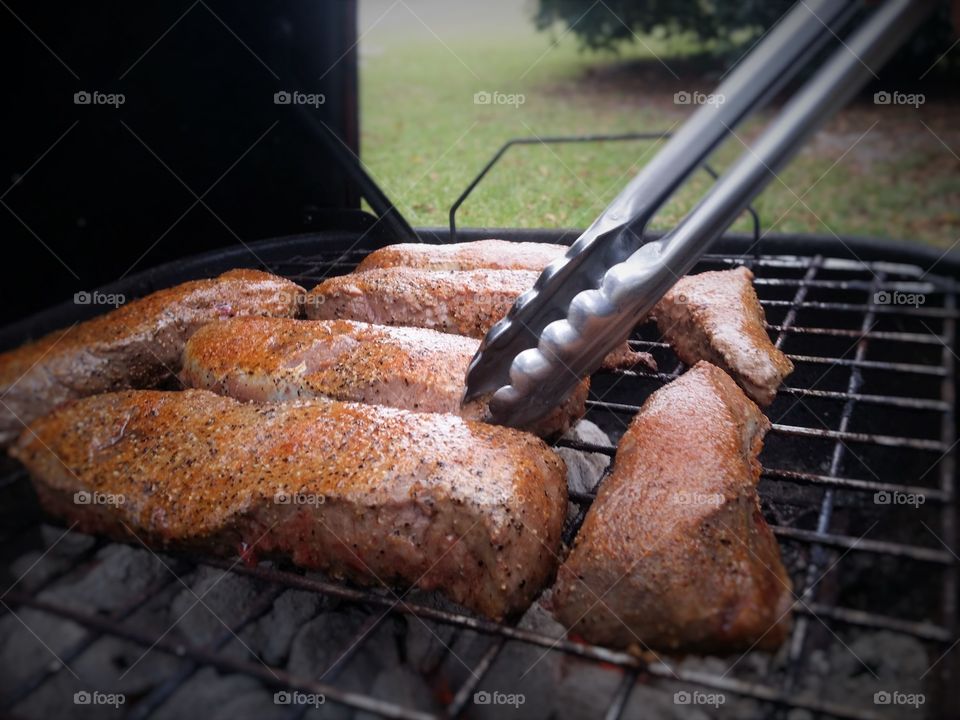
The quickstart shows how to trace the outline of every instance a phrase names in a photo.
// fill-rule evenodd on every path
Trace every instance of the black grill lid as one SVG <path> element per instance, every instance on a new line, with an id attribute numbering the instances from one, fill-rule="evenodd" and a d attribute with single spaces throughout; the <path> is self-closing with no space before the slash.
<path id="1" fill-rule="evenodd" d="M 355 160 L 359 152 L 355 0 L 324 2 L 285 0 L 267 3 L 238 3 L 225 0 L 132 3 L 58 4 L 55 12 L 27 0 L 10 0 L 0 35 L 0 44 L 10 56 L 4 65 L 15 78 L 5 104 L 6 131 L 0 149 L 0 232 L 8 248 L 15 247 L 24 271 L 6 277 L 0 309 L 0 325 L 137 270 L 213 248 L 241 245 L 259 239 L 320 229 L 360 229 L 369 225 L 370 216 L 360 212 L 361 194 L 377 209 L 377 192 Z M 307 126 L 304 111 L 315 120 Z"/>

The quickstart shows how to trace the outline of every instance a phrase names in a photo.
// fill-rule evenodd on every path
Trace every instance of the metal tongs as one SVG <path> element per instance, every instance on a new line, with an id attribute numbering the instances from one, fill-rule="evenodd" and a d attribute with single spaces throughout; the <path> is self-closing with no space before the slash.
<path id="1" fill-rule="evenodd" d="M 930 0 L 886 0 L 827 60 L 785 106 L 752 147 L 724 173 L 690 213 L 670 232 L 657 241 L 645 236 L 646 226 L 660 207 L 745 117 L 765 104 L 849 22 L 859 8 L 853 0 L 800 0 L 718 87 L 714 97 L 723 101 L 702 105 L 577 240 L 565 255 L 547 266 L 532 289 L 519 297 L 507 315 L 489 330 L 468 370 L 465 401 L 492 394 L 488 403 L 493 422 L 519 427 L 529 426 L 563 402 L 580 380 L 596 370 L 609 352 L 622 344 L 640 321 L 679 278 L 688 272 L 714 239 L 720 236 L 820 124 L 845 104 L 906 39 L 936 4 Z"/>

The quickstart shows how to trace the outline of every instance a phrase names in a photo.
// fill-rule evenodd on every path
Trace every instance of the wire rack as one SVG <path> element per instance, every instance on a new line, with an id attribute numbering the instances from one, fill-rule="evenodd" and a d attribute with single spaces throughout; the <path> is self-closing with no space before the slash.
<path id="1" fill-rule="evenodd" d="M 498 623 L 431 603 L 317 578 L 289 566 L 270 564 L 249 566 L 229 560 L 173 554 L 168 573 L 109 614 L 92 613 L 43 597 L 42 591 L 75 567 L 53 574 L 27 590 L 16 586 L 4 596 L 1 611 L 23 608 L 69 620 L 84 628 L 84 635 L 59 654 L 66 664 L 84 655 L 101 637 L 116 637 L 182 659 L 179 669 L 127 707 L 128 717 L 149 718 L 203 668 L 250 677 L 269 687 L 323 695 L 327 702 L 390 718 L 469 717 L 475 696 L 511 647 L 535 648 L 618 676 L 598 716 L 614 719 L 629 713 L 631 695 L 640 684 L 695 688 L 755 700 L 763 716 L 780 716 L 797 707 L 817 716 L 866 719 L 884 716 L 870 698 L 833 699 L 803 685 L 812 652 L 853 633 L 888 632 L 912 637 L 924 644 L 931 662 L 941 658 L 927 679 L 934 695 L 957 680 L 951 649 L 956 640 L 957 592 L 955 477 L 956 282 L 908 264 L 858 261 L 820 256 L 707 256 L 695 271 L 751 266 L 771 334 L 797 367 L 768 413 L 774 424 L 763 451 L 760 491 L 764 512 L 780 542 L 797 599 L 793 629 L 782 651 L 766 661 L 764 673 L 712 672 L 675 659 L 636 656 L 511 623 Z M 411 707 L 395 699 L 343 686 L 350 662 L 377 631 L 401 616 L 486 639 L 468 672 L 429 708 Z M 248 655 L 223 652 L 232 638 L 271 611 L 277 598 L 288 589 L 303 590 L 362 608 L 369 617 L 336 653 L 338 659 L 320 681 Z M 261 590 L 256 600 L 212 642 L 196 644 L 166 636 L 134 617 L 140 608 L 201 564 L 253 578 Z M 657 357 L 659 372 L 624 370 L 595 375 L 586 415 L 616 441 L 646 397 L 685 369 L 649 325 L 637 331 L 630 344 Z M 309 287 L 326 277 L 350 271 L 367 251 L 360 250 L 289 258 L 268 268 Z M 53 664 L 40 669 L 0 701 L 2 712 L 16 712 L 20 702 L 44 690 L 63 667 Z M 567 542 L 574 537 L 595 495 L 575 492 L 576 518 L 564 529 Z M 614 457 L 615 446 L 564 441 L 558 445 Z M 89 562 L 106 543 L 100 540 L 84 552 L 79 562 Z M 897 504 L 896 497 L 924 497 L 923 507 Z M 28 482 L 18 470 L 2 481 L 8 486 Z M 307 707 L 291 708 L 290 718 L 306 715 Z"/>

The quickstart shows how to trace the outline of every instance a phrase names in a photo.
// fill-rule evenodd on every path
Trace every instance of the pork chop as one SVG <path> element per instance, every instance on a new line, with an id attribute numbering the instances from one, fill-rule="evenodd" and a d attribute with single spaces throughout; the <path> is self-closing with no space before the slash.
<path id="1" fill-rule="evenodd" d="M 670 652 L 725 653 L 756 648 L 772 650 L 781 644 L 789 632 L 792 589 L 774 537 L 761 512 L 755 487 L 761 470 L 757 457 L 770 423 L 725 372 L 703 361 L 649 397 L 620 440 L 611 476 L 603 482 L 565 563 L 561 567 L 550 603 L 554 614 L 566 627 L 589 642 L 636 651 L 647 648 Z"/>
<path id="2" fill-rule="evenodd" d="M 395 244 L 375 250 L 365 257 L 355 271 L 362 272 L 372 269 L 392 267 L 404 267 L 431 270 L 453 270 L 457 271 L 483 269 L 527 270 L 542 271 L 549 263 L 565 254 L 570 247 L 556 244 L 529 242 L 514 242 L 495 239 L 444 244 L 406 243 Z"/>
<path id="3" fill-rule="evenodd" d="M 766 407 L 772 402 L 782 381 L 793 371 L 793 364 L 770 340 L 765 327 L 765 316 L 752 283 L 753 275 L 749 269 L 742 266 L 732 270 L 706 272 L 681 278 L 652 310 L 660 332 L 684 363 L 691 366 L 700 360 L 705 360 L 727 371 L 754 402 Z"/>
<path id="4" fill-rule="evenodd" d="M 525 608 L 554 574 L 567 498 L 564 462 L 539 439 L 528 433 L 442 415 L 323 400 L 263 404 L 243 403 L 202 390 L 168 392 L 141 390 L 106 394 L 69 403 L 33 423 L 10 452 L 27 466 L 44 509 L 85 531 L 131 540 L 131 533 L 154 548 L 183 547 L 228 555 L 289 557 L 296 564 L 365 583 L 439 590 L 465 606 L 498 620 Z"/>
<path id="5" fill-rule="evenodd" d="M 376 324 L 420 327 L 482 339 L 494 324 L 507 314 L 517 297 L 532 287 L 539 275 L 537 271 L 505 270 L 440 271 L 400 267 L 391 267 L 344 275 L 327 279 L 312 290 L 307 297 L 307 316 L 312 319 L 349 319 Z M 648 353 L 635 352 L 625 343 L 620 349 L 613 351 L 604 363 L 605 368 L 625 367 L 640 364 L 656 370 L 656 363 Z"/>
<path id="6" fill-rule="evenodd" d="M 296 284 L 264 272 L 242 269 L 227 272 L 216 278 L 188 282 L 156 292 L 91 320 L 54 332 L 0 356 L 0 447 L 14 440 L 25 425 L 67 400 L 114 390 L 155 386 L 179 371 L 181 354 L 186 341 L 199 326 L 224 318 L 251 315 L 294 317 L 300 312 L 305 291 Z"/>
<path id="7" fill-rule="evenodd" d="M 261 402 L 317 397 L 376 404 L 423 412 L 453 413 L 472 420 L 489 419 L 488 397 L 461 406 L 467 368 L 480 343 L 475 339 L 414 327 L 391 327 L 344 320 L 318 321 L 271 318 L 240 318 L 207 325 L 193 335 L 184 348 L 181 379 L 186 386 L 206 389 L 242 400 Z M 544 436 L 560 435 L 585 413 L 585 402 L 590 383 L 587 378 L 562 406 L 529 430 Z"/>

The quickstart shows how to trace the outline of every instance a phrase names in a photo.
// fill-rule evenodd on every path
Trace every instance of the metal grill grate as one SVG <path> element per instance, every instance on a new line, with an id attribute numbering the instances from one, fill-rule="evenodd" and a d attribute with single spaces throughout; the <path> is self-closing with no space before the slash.
<path id="1" fill-rule="evenodd" d="M 323 694 L 328 701 L 389 718 L 461 717 L 507 648 L 518 645 L 565 656 L 618 675 L 603 712 L 607 718 L 621 717 L 638 685 L 666 683 L 753 698 L 768 716 L 800 707 L 822 717 L 880 718 L 871 698 L 829 699 L 802 684 L 812 651 L 842 639 L 848 631 L 899 633 L 923 642 L 931 659 L 942 658 L 930 676 L 955 681 L 949 650 L 956 639 L 957 589 L 955 479 L 955 410 L 956 282 L 910 265 L 823 257 L 710 255 L 696 271 L 746 264 L 753 269 L 772 335 L 797 367 L 768 413 L 774 424 L 765 444 L 760 490 L 764 511 L 778 537 L 799 599 L 794 626 L 785 651 L 763 660 L 761 677 L 737 671 L 711 672 L 679 661 L 629 655 L 512 624 L 500 624 L 378 590 L 360 589 L 312 577 L 290 567 L 263 565 L 251 567 L 225 560 L 181 556 L 157 582 L 108 615 L 83 612 L 42 595 L 73 567 L 54 574 L 27 590 L 16 586 L 2 597 L 5 608 L 27 608 L 71 620 L 85 629 L 86 634 L 58 655 L 69 664 L 102 637 L 117 637 L 187 660 L 172 676 L 130 705 L 130 717 L 148 718 L 202 668 L 249 676 L 272 688 Z M 400 616 L 488 639 L 463 680 L 447 691 L 440 714 L 341 686 L 342 671 L 370 637 Z M 335 665 L 319 680 L 265 664 L 258 657 L 222 651 L 235 635 L 270 611 L 281 591 L 298 588 L 363 608 L 369 617 L 339 651 Z M 129 621 L 148 598 L 157 597 L 200 564 L 255 578 L 261 591 L 244 616 L 229 624 L 214 642 L 193 646 L 160 634 L 141 622 Z M 630 343 L 656 355 L 661 372 L 620 371 L 595 375 L 587 415 L 616 441 L 645 398 L 684 369 L 651 327 L 643 327 Z M 289 258 L 268 268 L 310 288 L 325 277 L 351 270 L 366 251 Z M 25 698 L 42 691 L 63 666 L 44 667 L 1 700 L 0 709 L 13 712 Z M 574 494 L 570 499 L 580 508 L 565 535 L 574 536 L 594 495 Z M 922 496 L 926 502 L 918 508 L 876 502 L 897 493 Z M 561 441 L 561 446 L 614 456 L 616 447 Z M 36 529 L 30 526 L 2 543 L 11 548 Z M 898 293 L 923 295 L 923 304 L 903 305 Z M 105 543 L 89 547 L 80 559 L 88 563 Z M 26 482 L 17 471 L 6 482 Z M 291 709 L 291 718 L 308 712 L 302 707 Z"/>

